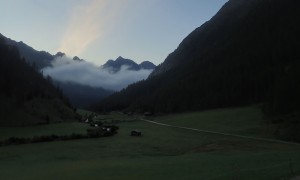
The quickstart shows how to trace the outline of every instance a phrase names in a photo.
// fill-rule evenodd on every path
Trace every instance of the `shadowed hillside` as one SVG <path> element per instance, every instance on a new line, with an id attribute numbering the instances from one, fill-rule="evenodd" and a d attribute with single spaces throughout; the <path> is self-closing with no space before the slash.
<path id="1" fill-rule="evenodd" d="M 20 54 L 24 57 L 27 62 L 35 66 L 36 66 L 37 69 L 41 69 L 48 66 L 51 66 L 51 61 L 55 58 L 51 54 L 45 51 L 38 51 L 29 46 L 21 41 L 22 42 L 17 42 L 8 38 L 7 38 L 1 34 L 0 33 L 0 38 L 2 38 L 6 43 L 7 44 L 12 46 L 16 46 Z"/>
<path id="2" fill-rule="evenodd" d="M 264 103 L 264 113 L 275 123 L 279 123 L 278 136 L 286 139 L 300 141 L 299 131 L 300 127 L 299 117 L 299 97 L 300 91 L 299 82 L 300 40 L 300 13 L 298 9 L 300 2 L 295 0 L 249 0 L 245 1 L 229 0 L 212 19 L 196 29 L 182 41 L 178 48 L 167 57 L 165 61 L 154 70 L 148 79 L 131 85 L 126 89 L 111 96 L 98 104 L 97 110 L 113 110 L 165 112 L 191 111 L 195 110 L 247 105 L 257 103 Z"/>
<path id="3" fill-rule="evenodd" d="M 93 87 L 86 85 L 82 85 L 77 83 L 71 82 L 55 82 L 63 91 L 64 96 L 68 97 L 68 100 L 69 98 L 71 104 L 77 108 L 89 109 L 92 104 L 96 103 L 106 97 L 113 93 L 113 91 L 104 89 L 100 87 Z"/>
<path id="4" fill-rule="evenodd" d="M 35 70 L 32 66 L 28 65 L 25 59 L 20 57 L 17 47 L 5 44 L 5 40 L 0 37 L 0 85 L 1 83 L 0 94 L 1 99 L 0 106 L 0 125 L 19 125 L 40 124 L 65 121 L 73 121 L 76 119 L 77 115 L 62 94 L 61 90 L 53 86 L 51 78 L 44 79 L 42 75 Z"/>
<path id="5" fill-rule="evenodd" d="M 161 111 L 166 112 L 183 111 L 244 105 L 261 102 L 265 101 L 267 95 L 271 90 L 277 78 L 281 76 L 281 72 L 290 64 L 300 59 L 300 52 L 298 48 L 300 45 L 300 37 L 298 32 L 300 31 L 300 13 L 296 7 L 299 5 L 299 1 L 291 0 L 284 1 L 280 0 L 257 0 L 241 1 L 231 0 L 209 21 L 195 30 L 187 37 L 183 41 L 174 52 L 169 55 L 163 64 L 157 67 L 152 74 L 147 80 L 131 85 L 127 89 L 113 95 L 100 103 L 98 110 L 105 106 L 106 109 L 126 109 L 142 111 Z"/>

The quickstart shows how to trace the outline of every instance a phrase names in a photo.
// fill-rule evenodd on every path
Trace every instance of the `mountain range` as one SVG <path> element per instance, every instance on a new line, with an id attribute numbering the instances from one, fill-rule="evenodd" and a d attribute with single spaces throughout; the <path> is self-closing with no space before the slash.
<path id="1" fill-rule="evenodd" d="M 46 67 L 51 67 L 52 63 L 55 58 L 62 57 L 66 56 L 66 54 L 62 52 L 58 52 L 54 55 L 51 54 L 45 51 L 38 51 L 21 41 L 19 42 L 13 40 L 4 36 L 4 35 L 0 34 L 0 37 L 7 43 L 5 44 L 15 46 L 17 47 L 19 51 L 21 56 L 24 57 L 27 62 L 32 65 L 36 66 L 36 68 L 40 70 Z M 104 64 L 101 67 L 108 70 L 111 70 L 111 72 L 118 72 L 121 68 L 122 66 L 126 66 L 130 70 L 137 71 L 143 69 L 153 70 L 157 67 L 152 62 L 148 61 L 143 61 L 142 63 L 138 64 L 132 60 L 131 59 L 127 59 L 120 56 L 115 60 L 109 60 Z M 74 56 L 72 59 L 75 61 L 80 62 L 85 61 L 85 60 L 78 57 L 79 56 Z"/>
<path id="2" fill-rule="evenodd" d="M 84 85 L 78 82 L 74 81 L 71 82 L 67 81 L 59 81 L 58 79 L 54 79 L 55 85 L 61 88 L 65 96 L 69 98 L 73 106 L 81 108 L 89 108 L 90 105 L 97 102 L 101 100 L 105 97 L 113 93 L 113 91 L 104 87 L 96 87 L 92 85 Z M 2 38 L 7 45 L 18 47 L 17 48 L 21 56 L 24 57 L 25 61 L 33 66 L 39 71 L 43 71 L 44 68 L 53 67 L 52 63 L 58 58 L 66 57 L 66 54 L 62 52 L 57 52 L 54 56 L 45 51 L 38 51 L 26 44 L 21 41 L 19 42 L 10 39 L 0 34 L 0 38 Z M 120 71 L 122 66 L 127 69 L 131 71 L 138 71 L 142 69 L 153 70 L 156 66 L 152 63 L 148 61 L 145 61 L 139 64 L 135 63 L 133 60 L 122 58 L 121 56 L 114 61 L 109 59 L 99 70 L 104 69 L 112 73 L 116 73 Z M 86 62 L 86 61 L 76 56 L 71 59 L 75 62 Z M 72 72 L 69 73 L 72 75 Z"/>
<path id="3" fill-rule="evenodd" d="M 138 64 L 132 60 L 124 58 L 120 56 L 115 60 L 108 60 L 105 64 L 101 66 L 101 68 L 106 69 L 113 73 L 115 73 L 121 70 L 121 68 L 125 66 L 128 70 L 137 71 L 141 70 L 142 69 L 153 70 L 157 67 L 152 62 L 146 61 L 141 62 L 143 63 Z"/>
<path id="4" fill-rule="evenodd" d="M 98 104 L 95 109 L 99 111 L 104 110 L 116 110 L 144 112 L 178 112 L 237 106 L 262 103 L 266 114 L 274 122 L 284 122 L 278 132 L 287 139 L 291 137 L 300 137 L 300 133 L 296 136 L 290 134 L 299 132 L 300 107 L 299 103 L 300 99 L 300 74 L 300 50 L 300 13 L 298 9 L 300 1 L 292 0 L 249 0 L 245 1 L 229 0 L 212 19 L 208 21 L 188 35 L 180 44 L 177 49 L 168 56 L 163 63 L 154 70 L 147 80 L 130 85 L 125 89 L 110 96 Z"/>
<path id="5" fill-rule="evenodd" d="M 66 56 L 60 52 L 54 56 L 44 51 L 37 51 L 22 42 L 16 42 L 0 34 L 1 76 L 0 81 L 2 85 L 0 90 L 1 102 L 1 117 L 7 121 L 0 120 L 0 124 L 12 124 L 25 125 L 33 122 L 37 123 L 55 121 L 76 117 L 74 111 L 59 88 L 55 88 L 54 83 L 63 88 L 65 95 L 69 97 L 73 103 L 85 108 L 92 101 L 103 99 L 92 108 L 98 111 L 106 111 L 121 110 L 127 112 L 171 113 L 257 104 L 261 104 L 267 119 L 278 126 L 275 133 L 282 139 L 300 141 L 300 73 L 300 21 L 299 0 L 249 0 L 245 1 L 229 0 L 214 17 L 190 33 L 168 57 L 157 67 L 148 61 L 138 64 L 131 60 L 120 56 L 115 60 L 110 60 L 98 69 L 106 69 L 112 74 L 117 74 L 124 69 L 131 71 L 137 71 L 145 69 L 154 69 L 147 79 L 132 84 L 120 91 L 112 94 L 103 89 L 98 89 L 69 82 L 56 82 L 49 77 L 44 78 L 37 70 L 52 66 L 51 62 L 56 58 Z M 78 57 L 73 57 L 74 62 L 85 62 Z M 106 98 L 99 93 L 105 93 Z"/>

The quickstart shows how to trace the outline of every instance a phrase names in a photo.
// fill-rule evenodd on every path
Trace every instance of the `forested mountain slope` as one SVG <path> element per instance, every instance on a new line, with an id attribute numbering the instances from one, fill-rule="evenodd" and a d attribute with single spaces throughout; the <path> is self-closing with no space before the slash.
<path id="1" fill-rule="evenodd" d="M 124 90 L 111 96 L 98 104 L 96 110 L 115 110 L 125 109 L 133 111 L 174 112 L 245 105 L 254 103 L 265 102 L 270 94 L 289 66 L 294 63 L 299 62 L 300 58 L 300 13 L 298 9 L 300 1 L 294 0 L 229 0 L 212 19 L 195 30 L 185 38 L 175 51 L 169 55 L 165 61 L 155 70 L 148 79 L 131 85 Z"/>
<path id="2" fill-rule="evenodd" d="M 0 125 L 10 126 L 15 125 L 24 125 L 68 121 L 73 121 L 76 119 L 77 115 L 62 94 L 61 90 L 53 86 L 51 82 L 51 78 L 46 79 L 33 67 L 29 65 L 25 59 L 21 57 L 17 47 L 11 45 L 7 45 L 4 39 L 0 37 L 0 82 L 1 86 L 0 91 Z"/>

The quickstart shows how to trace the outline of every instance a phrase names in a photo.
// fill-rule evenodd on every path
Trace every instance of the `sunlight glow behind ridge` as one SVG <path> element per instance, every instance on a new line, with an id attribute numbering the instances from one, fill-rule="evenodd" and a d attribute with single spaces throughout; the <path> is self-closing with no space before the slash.
<path id="1" fill-rule="evenodd" d="M 128 2 L 128 0 L 116 1 L 96 0 L 92 0 L 85 5 L 78 6 L 72 9 L 72 12 L 70 20 L 58 51 L 64 52 L 70 55 L 79 55 L 84 52 L 86 48 L 96 40 L 100 38 L 108 29 L 112 27 L 115 20 L 116 16 L 121 8 Z"/>

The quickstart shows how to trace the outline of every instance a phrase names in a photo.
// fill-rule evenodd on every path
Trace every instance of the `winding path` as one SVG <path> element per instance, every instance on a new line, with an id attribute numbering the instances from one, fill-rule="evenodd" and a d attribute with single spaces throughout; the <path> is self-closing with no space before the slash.
<path id="1" fill-rule="evenodd" d="M 204 130 L 200 129 L 192 128 L 188 127 L 178 126 L 167 124 L 157 122 L 149 120 L 147 120 L 142 118 L 139 120 L 146 122 L 162 126 L 174 128 L 182 129 L 199 132 L 203 133 L 216 134 L 216 135 L 229 136 L 239 138 L 248 139 L 257 141 L 261 141 L 273 143 L 278 143 L 282 144 L 295 145 L 299 146 L 300 145 L 299 143 L 283 141 L 279 140 L 263 138 L 247 136 L 234 134 L 229 133 L 225 133 L 213 131 Z"/>

